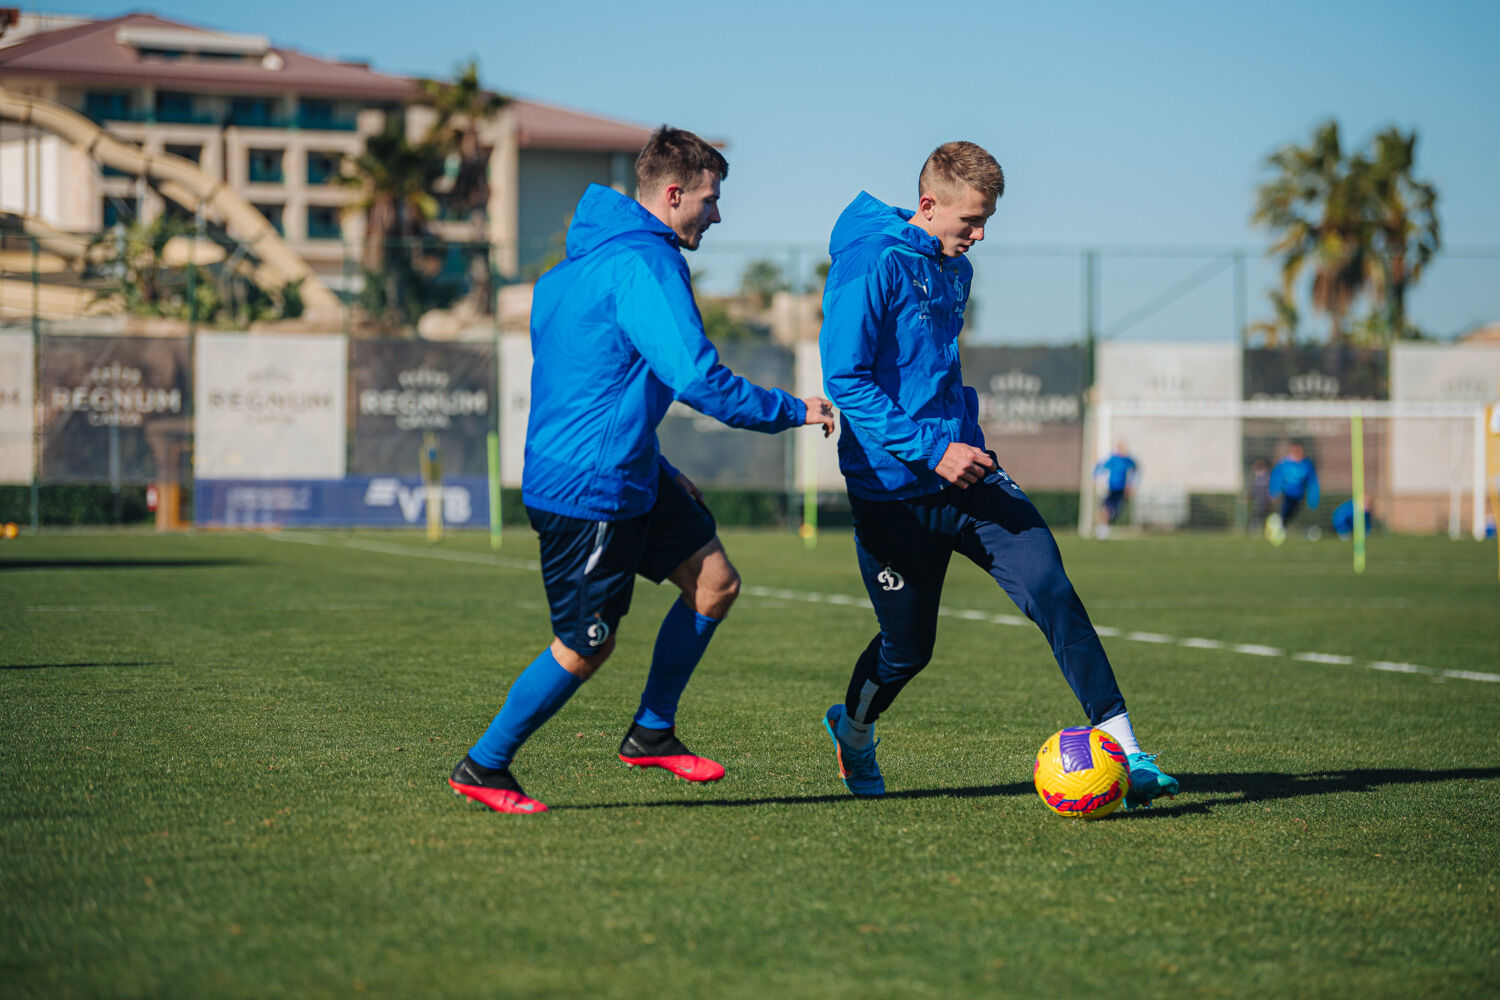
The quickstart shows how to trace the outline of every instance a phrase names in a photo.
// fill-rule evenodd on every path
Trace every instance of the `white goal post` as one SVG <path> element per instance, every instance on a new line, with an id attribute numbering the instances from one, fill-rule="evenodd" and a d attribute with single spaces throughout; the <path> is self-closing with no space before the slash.
<path id="1" fill-rule="evenodd" d="M 1139 481 L 1119 523 L 1145 529 L 1201 528 L 1253 529 L 1257 502 L 1264 503 L 1264 474 L 1290 443 L 1302 444 L 1319 469 L 1323 495 L 1337 503 L 1351 494 L 1351 416 L 1362 416 L 1366 495 L 1376 521 L 1395 530 L 1485 537 L 1487 525 L 1485 478 L 1485 406 L 1473 403 L 1353 400 L 1249 400 L 1216 402 L 1109 400 L 1094 403 L 1087 414 L 1085 466 L 1080 496 L 1079 531 L 1091 535 L 1100 498 L 1092 468 L 1120 442 L 1139 464 Z M 1325 504 L 1316 515 L 1324 520 L 1334 504 Z"/>

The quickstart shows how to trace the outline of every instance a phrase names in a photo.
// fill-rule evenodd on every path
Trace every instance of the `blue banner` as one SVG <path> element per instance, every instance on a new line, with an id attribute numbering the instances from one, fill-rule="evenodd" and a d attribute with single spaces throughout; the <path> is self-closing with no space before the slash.
<path id="1" fill-rule="evenodd" d="M 290 526 L 323 527 L 370 526 L 397 527 L 426 525 L 427 489 L 418 477 L 374 477 L 322 480 L 195 480 L 194 522 L 203 526 Z M 485 477 L 447 478 L 442 487 L 443 521 L 450 527 L 487 528 L 489 523 L 488 484 Z"/>

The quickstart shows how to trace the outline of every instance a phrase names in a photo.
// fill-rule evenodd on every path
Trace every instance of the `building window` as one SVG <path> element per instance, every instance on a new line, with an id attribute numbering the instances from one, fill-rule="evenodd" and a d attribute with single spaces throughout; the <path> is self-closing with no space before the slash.
<path id="1" fill-rule="evenodd" d="M 309 206 L 307 216 L 307 235 L 309 239 L 328 240 L 339 240 L 342 236 L 338 207 L 330 206 Z"/>
<path id="2" fill-rule="evenodd" d="M 313 99 L 307 98 L 300 101 L 298 111 L 298 126 L 305 129 L 339 131 L 353 131 L 356 127 L 355 118 L 344 111 L 336 101 L 325 99 Z"/>
<path id="3" fill-rule="evenodd" d="M 155 117 L 158 122 L 167 123 L 203 123 L 208 121 L 208 116 L 195 114 L 194 97 L 191 93 L 166 91 L 160 91 L 156 93 L 155 108 Z"/>
<path id="4" fill-rule="evenodd" d="M 114 120 L 118 121 L 131 120 L 131 95 L 129 91 L 119 90 L 117 91 L 88 91 L 85 95 L 84 114 L 95 121 Z"/>
<path id="5" fill-rule="evenodd" d="M 320 185 L 330 183 L 339 177 L 342 158 L 342 154 L 326 152 L 308 152 L 306 165 L 307 183 L 311 185 Z"/>
<path id="6" fill-rule="evenodd" d="M 104 197 L 102 204 L 103 227 L 107 229 L 119 224 L 128 224 L 136 220 L 137 214 L 137 199 L 133 197 Z"/>
<path id="7" fill-rule="evenodd" d="M 283 165 L 283 151 L 271 149 L 253 149 L 248 150 L 248 181 L 252 183 L 284 183 Z"/>
<path id="8" fill-rule="evenodd" d="M 164 149 L 167 154 L 177 156 L 189 160 L 194 163 L 201 163 L 202 146 L 194 144 L 165 144 Z"/>
<path id="9" fill-rule="evenodd" d="M 277 204 L 267 204 L 257 203 L 252 206 L 267 220 L 277 233 L 284 236 L 284 206 Z"/>
<path id="10" fill-rule="evenodd" d="M 230 104 L 228 123 L 232 125 L 255 127 L 269 127 L 277 124 L 274 118 L 274 99 L 267 97 L 236 97 L 231 99 Z"/>

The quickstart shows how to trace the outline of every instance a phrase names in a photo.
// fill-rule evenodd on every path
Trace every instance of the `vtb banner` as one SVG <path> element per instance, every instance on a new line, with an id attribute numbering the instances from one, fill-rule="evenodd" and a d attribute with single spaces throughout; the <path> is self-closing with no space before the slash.
<path id="1" fill-rule="evenodd" d="M 402 527 L 424 524 L 430 492 L 418 477 L 352 477 L 336 479 L 197 480 L 194 491 L 195 522 L 201 525 L 240 527 L 296 526 L 309 527 L 362 526 Z M 444 523 L 453 527 L 480 528 L 489 526 L 488 479 L 481 477 L 446 477 L 439 498 Z"/>
<path id="2" fill-rule="evenodd" d="M 495 427 L 496 360 L 493 345 L 355 340 L 349 344 L 350 394 L 348 402 L 349 422 L 354 431 L 350 475 L 419 476 L 419 457 L 425 433 L 437 436 L 445 476 L 487 476 L 486 434 Z"/>
<path id="3" fill-rule="evenodd" d="M 179 452 L 169 445 L 186 441 L 189 434 L 190 377 L 186 339 L 49 336 L 41 338 L 38 382 L 42 405 L 42 480 L 49 482 L 80 482 L 143 483 L 181 478 L 182 469 L 157 467 Z"/>
<path id="4" fill-rule="evenodd" d="M 34 360 L 33 337 L 29 334 L 0 334 L 0 484 L 26 484 L 32 482 L 34 457 L 33 439 L 34 427 L 33 370 Z"/>
<path id="5" fill-rule="evenodd" d="M 346 341 L 342 336 L 203 333 L 198 336 L 197 354 L 195 475 L 200 479 L 332 479 L 346 475 Z"/>

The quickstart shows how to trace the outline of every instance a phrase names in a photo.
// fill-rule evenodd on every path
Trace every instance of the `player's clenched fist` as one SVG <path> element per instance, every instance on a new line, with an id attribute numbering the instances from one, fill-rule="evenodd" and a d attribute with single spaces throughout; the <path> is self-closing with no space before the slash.
<path id="1" fill-rule="evenodd" d="M 994 469 L 994 464 L 988 453 L 981 449 L 965 444 L 955 442 L 949 445 L 934 471 L 945 480 L 964 488 L 980 481 Z"/>

